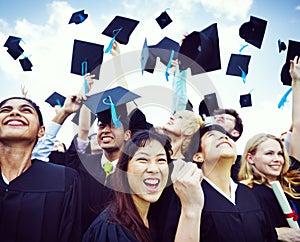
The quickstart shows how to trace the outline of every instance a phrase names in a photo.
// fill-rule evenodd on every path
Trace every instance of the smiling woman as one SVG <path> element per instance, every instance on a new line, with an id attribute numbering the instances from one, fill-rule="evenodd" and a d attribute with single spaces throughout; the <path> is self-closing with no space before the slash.
<path id="1" fill-rule="evenodd" d="M 29 99 L 18 97 L 13 97 L 5 100 L 0 103 L 0 166 L 1 170 L 0 183 L 0 202 L 1 206 L 0 215 L 0 241 L 65 241 L 80 241 L 80 203 L 79 180 L 77 172 L 69 168 L 44 162 L 36 159 L 31 160 L 33 148 L 38 138 L 42 137 L 44 133 L 44 129 L 42 116 L 38 106 Z"/>
<path id="2" fill-rule="evenodd" d="M 150 220 L 148 220 L 148 213 L 150 205 L 158 200 L 167 184 L 169 172 L 169 165 L 171 161 L 171 147 L 169 138 L 152 130 L 137 131 L 127 142 L 119 159 L 116 172 L 112 175 L 115 182 L 115 199 L 111 201 L 110 205 L 97 217 L 84 235 L 83 241 L 95 242 L 106 241 L 116 242 L 119 241 L 146 242 L 153 241 L 154 228 Z M 200 172 L 194 164 L 190 163 L 188 164 L 182 161 L 181 168 L 186 167 L 184 175 L 190 175 L 188 181 L 195 184 L 195 191 L 191 185 L 188 190 L 196 192 L 190 194 L 201 194 L 199 182 L 200 178 Z M 188 224 L 192 229 L 195 224 L 195 228 L 190 234 L 194 234 L 193 241 L 199 241 L 198 232 L 198 227 L 200 222 L 201 206 L 201 197 L 196 197 L 199 201 L 195 199 L 193 207 L 198 208 L 195 212 L 194 218 L 189 221 L 185 220 L 186 216 L 183 212 L 183 225 Z M 177 234 L 179 241 L 189 241 L 186 237 L 182 237 L 182 231 L 186 231 L 186 229 L 178 225 Z M 187 203 L 183 203 L 183 208 L 188 208 Z M 189 195 L 184 199 L 189 200 Z M 182 190 L 178 196 L 182 195 Z"/>

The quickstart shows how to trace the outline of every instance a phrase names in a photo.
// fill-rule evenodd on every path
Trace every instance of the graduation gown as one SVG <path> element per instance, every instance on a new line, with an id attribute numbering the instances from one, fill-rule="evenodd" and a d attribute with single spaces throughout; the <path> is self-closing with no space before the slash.
<path id="1" fill-rule="evenodd" d="M 203 180 L 201 184 L 204 194 L 205 200 L 201 218 L 200 237 L 201 242 L 257 242 L 276 241 L 276 233 L 270 222 L 267 218 L 252 190 L 246 186 L 238 183 L 236 194 L 236 205 L 233 204 L 210 185 L 207 181 Z M 175 237 L 181 210 L 180 201 L 172 186 L 166 188 L 158 201 L 150 206 L 150 216 L 156 232 L 156 236 L 155 241 L 173 242 Z"/>
<path id="2" fill-rule="evenodd" d="M 80 183 L 78 173 L 74 170 L 66 167 L 37 160 L 33 160 L 33 164 L 23 173 L 8 184 L 4 182 L 2 176 L 0 176 L 0 241 L 11 242 L 67 242 L 80 241 L 81 210 Z"/>
<path id="3" fill-rule="evenodd" d="M 138 242 L 138 241 L 134 234 L 124 227 L 115 223 L 114 224 L 113 218 L 114 217 L 110 216 L 110 211 L 106 210 L 104 210 L 94 221 L 84 235 L 82 242 Z"/>
<path id="4" fill-rule="evenodd" d="M 50 156 L 50 162 L 56 163 L 63 164 L 76 170 L 79 174 L 80 179 L 82 186 L 81 185 L 82 191 L 82 232 L 84 233 L 92 222 L 102 211 L 106 206 L 108 202 L 113 198 L 113 191 L 114 190 L 110 189 L 111 185 L 111 174 L 108 178 L 106 186 L 103 186 L 106 175 L 101 165 L 101 160 L 102 154 L 84 154 L 78 155 L 74 145 L 70 147 L 72 148 L 67 151 L 63 153 L 59 152 L 52 152 Z"/>
<path id="5" fill-rule="evenodd" d="M 289 227 L 288 223 L 277 199 L 272 189 L 273 188 L 268 187 L 265 185 L 253 184 L 253 188 L 252 188 L 255 194 L 258 198 L 260 203 L 264 210 L 267 216 L 269 216 L 271 222 L 274 228 L 275 227 Z M 287 199 L 291 206 L 299 216 L 300 206 L 300 199 L 294 199 L 287 194 L 285 194 L 287 198 Z M 300 225 L 299 221 L 299 217 L 298 220 L 298 224 Z"/>

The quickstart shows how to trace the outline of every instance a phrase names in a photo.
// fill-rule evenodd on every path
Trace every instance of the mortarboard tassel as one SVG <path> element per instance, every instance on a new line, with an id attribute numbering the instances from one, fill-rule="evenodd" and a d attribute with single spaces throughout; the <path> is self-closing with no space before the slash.
<path id="1" fill-rule="evenodd" d="M 114 124 L 115 127 L 120 128 L 122 125 L 119 119 L 119 117 L 117 117 L 115 106 L 115 105 L 112 100 L 110 96 L 109 96 L 105 99 L 103 99 L 103 103 L 107 105 L 110 105 L 111 110 L 111 114 L 112 120 Z M 106 99 L 109 99 L 109 103 L 106 102 Z"/>
<path id="2" fill-rule="evenodd" d="M 237 67 L 241 70 L 242 74 L 242 79 L 245 84 L 246 82 L 246 75 L 247 75 L 244 71 L 240 66 Z"/>
<path id="3" fill-rule="evenodd" d="M 184 110 L 186 109 L 186 105 L 188 101 L 187 95 L 186 84 L 186 78 L 187 72 L 186 70 L 180 71 L 178 66 L 176 66 L 175 72 L 175 76 L 173 80 L 172 86 L 173 96 L 173 111 L 174 113 L 178 111 Z"/>
<path id="4" fill-rule="evenodd" d="M 62 107 L 61 103 L 59 99 L 56 99 L 56 102 L 59 107 L 62 108 Z"/>
<path id="5" fill-rule="evenodd" d="M 165 74 L 167 82 L 168 81 L 169 81 L 168 77 L 169 75 L 168 71 L 172 64 L 172 60 L 174 56 L 174 50 L 172 50 L 169 61 L 167 65 Z"/>
<path id="6" fill-rule="evenodd" d="M 88 65 L 87 61 L 82 61 L 82 76 L 83 76 L 87 73 Z M 84 94 L 87 94 L 89 90 L 88 89 L 88 85 L 87 80 L 88 79 L 84 78 Z"/>
<path id="7" fill-rule="evenodd" d="M 288 95 L 291 93 L 292 89 L 292 88 L 291 86 L 288 90 L 283 96 L 278 104 L 278 107 L 279 109 L 282 108 L 287 100 Z"/>
<path id="8" fill-rule="evenodd" d="M 240 55 L 243 50 L 245 48 L 249 45 L 247 44 L 243 45 L 242 45 L 239 51 Z"/>
<path id="9" fill-rule="evenodd" d="M 108 47 L 106 48 L 105 53 L 109 53 L 111 50 L 116 37 L 120 32 L 122 29 L 122 27 L 118 28 L 120 29 L 116 29 L 111 32 L 113 32 L 113 36 L 110 42 Z"/>

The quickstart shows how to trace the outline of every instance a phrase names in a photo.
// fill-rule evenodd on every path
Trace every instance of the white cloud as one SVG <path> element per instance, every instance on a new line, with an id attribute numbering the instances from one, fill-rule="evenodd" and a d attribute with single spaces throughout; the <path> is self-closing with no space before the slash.
<path id="1" fill-rule="evenodd" d="M 299 5 L 295 7 L 296 10 L 300 10 L 300 5 Z"/>
<path id="2" fill-rule="evenodd" d="M 217 18 L 224 17 L 230 20 L 234 20 L 237 18 L 242 19 L 246 18 L 251 7 L 253 2 L 253 0 L 200 0 L 201 3 L 206 10 L 211 13 Z"/>

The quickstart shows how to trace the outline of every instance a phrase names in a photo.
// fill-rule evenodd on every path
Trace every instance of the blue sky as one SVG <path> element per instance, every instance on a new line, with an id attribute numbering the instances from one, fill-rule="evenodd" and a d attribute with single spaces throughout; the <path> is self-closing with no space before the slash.
<path id="1" fill-rule="evenodd" d="M 57 91 L 66 96 L 79 91 L 82 83 L 81 77 L 70 73 L 70 68 L 73 40 L 78 39 L 101 44 L 107 46 L 110 39 L 100 34 L 116 14 L 141 21 L 130 38 L 128 45 L 119 47 L 124 55 L 125 65 L 129 64 L 127 59 L 131 52 L 138 56 L 146 36 L 149 45 L 155 44 L 166 36 L 178 42 L 184 32 L 200 31 L 213 23 L 217 23 L 220 42 L 221 64 L 223 69 L 188 79 L 188 94 L 197 112 L 202 96 L 209 93 L 211 89 L 205 91 L 205 86 L 200 94 L 193 91 L 193 87 L 210 83 L 219 95 L 219 101 L 224 107 L 235 108 L 243 118 L 245 126 L 245 131 L 239 144 L 240 149 L 250 136 L 258 132 L 268 132 L 278 135 L 289 127 L 291 120 L 291 96 L 283 109 L 278 110 L 277 105 L 283 94 L 287 91 L 288 87 L 281 84 L 280 77 L 280 72 L 286 57 L 286 52 L 278 53 L 277 42 L 279 38 L 287 44 L 289 40 L 300 41 L 299 25 L 300 21 L 300 0 L 214 0 L 140 1 L 118 0 L 114 1 L 84 0 L 57 1 L 43 0 L 28 0 L 24 1 L 10 0 L 0 0 L 1 13 L 0 18 L 0 42 L 4 44 L 9 35 L 21 37 L 25 42 L 22 46 L 25 51 L 25 55 L 29 55 L 33 65 L 33 72 L 23 72 L 18 62 L 13 60 L 7 53 L 5 47 L 0 48 L 0 74 L 2 86 L 0 93 L 1 99 L 13 95 L 21 95 L 20 86 L 24 85 L 27 89 L 30 97 L 41 105 L 46 121 L 53 116 L 54 112 L 44 101 L 53 91 Z M 229 76 L 225 74 L 230 54 L 239 52 L 241 45 L 246 43 L 238 35 L 239 27 L 245 22 L 249 21 L 251 15 L 268 21 L 265 36 L 260 50 L 250 45 L 243 50 L 242 54 L 251 55 L 248 75 L 245 84 L 240 77 Z M 170 83 L 166 83 L 162 71 L 141 76 L 140 70 L 135 70 L 134 74 L 128 70 L 129 86 L 134 89 L 146 87 L 150 84 L 170 88 Z M 149 119 L 158 125 L 165 122 L 169 114 L 166 108 L 161 107 L 156 111 L 150 110 Z M 79 25 L 67 25 L 72 12 L 84 9 L 89 15 L 87 20 Z M 167 8 L 173 22 L 161 31 L 154 19 Z M 239 95 L 249 93 L 251 89 L 253 107 L 239 108 Z M 68 143 L 74 131 L 69 122 L 60 134 L 60 138 Z M 108 64 L 112 57 L 105 55 L 104 62 Z M 155 107 L 164 106 L 156 103 Z"/>

